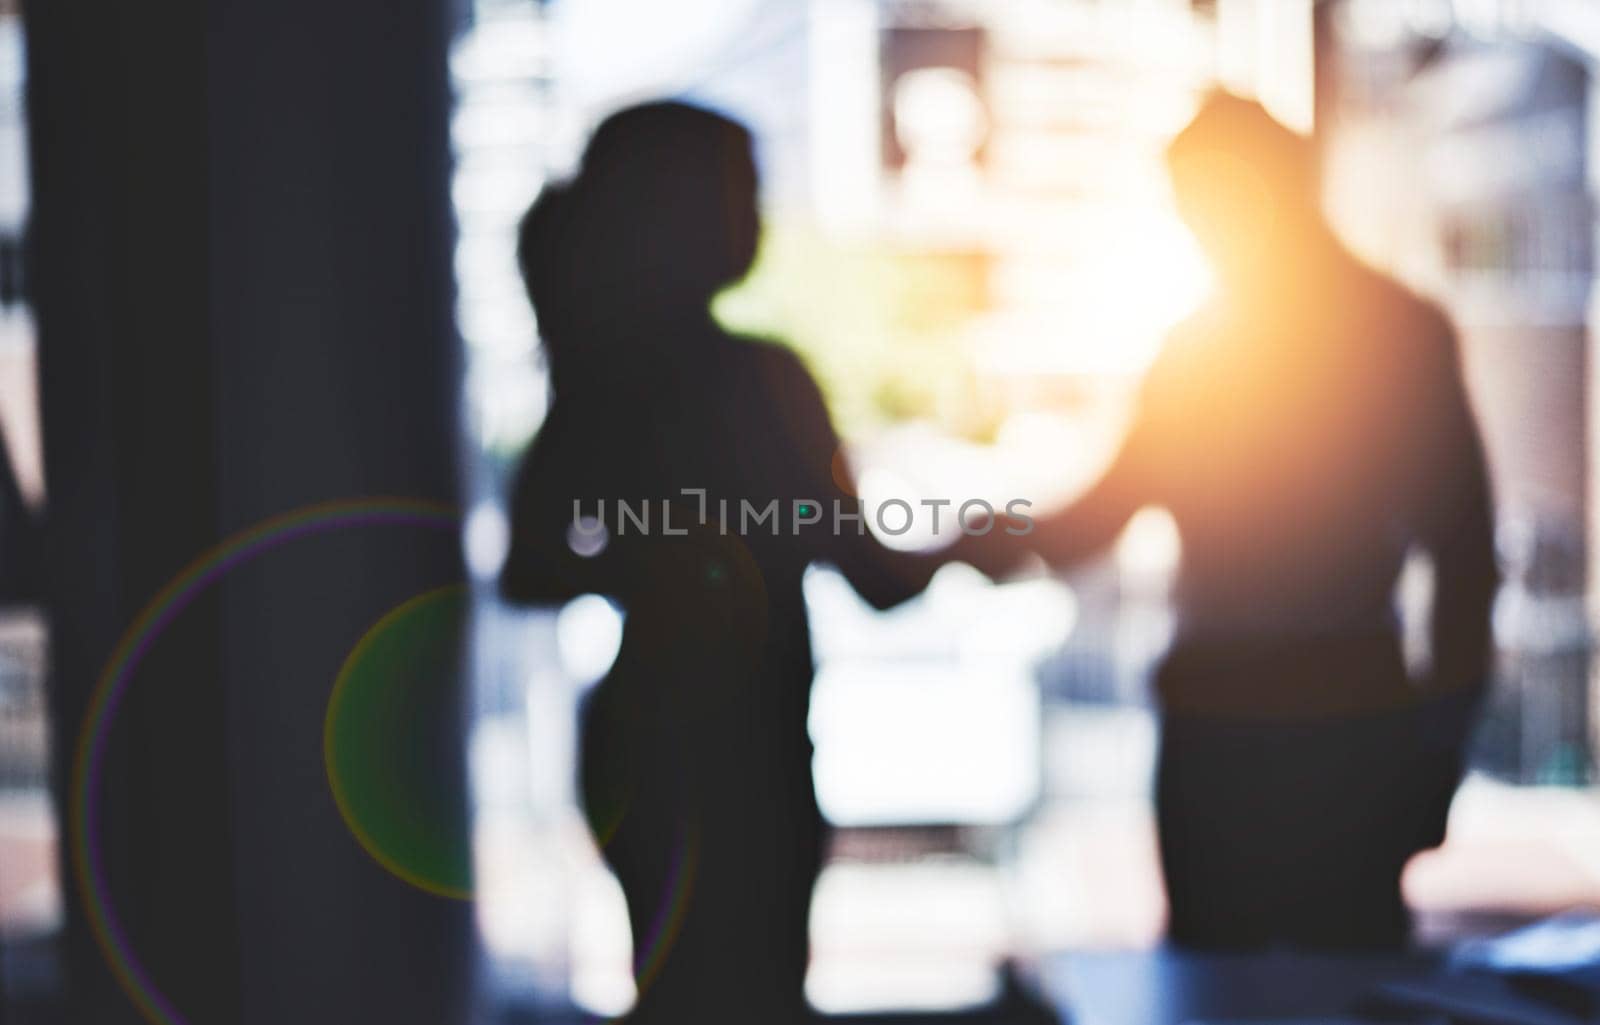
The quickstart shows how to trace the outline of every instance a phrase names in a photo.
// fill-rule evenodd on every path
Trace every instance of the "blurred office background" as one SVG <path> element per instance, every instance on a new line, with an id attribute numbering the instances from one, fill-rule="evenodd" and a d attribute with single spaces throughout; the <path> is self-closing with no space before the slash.
<path id="1" fill-rule="evenodd" d="M 1417 859 L 1406 882 L 1426 939 L 1459 937 L 1571 906 L 1600 907 L 1600 802 L 1595 801 L 1593 618 L 1600 473 L 1591 443 L 1597 363 L 1592 343 L 1600 8 L 1583 0 L 805 0 L 697 0 L 666 5 L 607 0 L 460 0 L 449 55 L 456 320 L 462 344 L 463 549 L 473 584 L 470 765 L 479 925 L 491 1006 L 528 1011 L 618 1013 L 631 1001 L 626 916 L 575 807 L 575 702 L 605 670 L 621 630 L 616 611 L 596 597 L 547 613 L 507 609 L 491 593 L 507 532 L 502 501 L 514 459 L 539 426 L 547 400 L 537 334 L 513 261 L 514 224 L 543 183 L 568 173 L 590 126 L 619 104 L 663 94 L 684 96 L 744 118 L 759 136 L 767 229 L 755 274 L 717 303 L 724 323 L 788 340 L 820 376 L 867 498 L 1031 498 L 1038 509 L 1073 496 L 1111 456 L 1139 379 L 1166 331 L 1205 297 L 1209 273 L 1173 210 L 1160 152 L 1213 83 L 1260 98 L 1281 121 L 1317 137 L 1327 209 L 1352 248 L 1442 304 L 1456 321 L 1494 476 L 1506 581 L 1495 612 L 1499 663 L 1491 702 L 1445 848 Z M 810 997 L 823 1010 L 965 1006 L 993 996 L 1002 960 L 1044 965 L 1062 949 L 1148 947 L 1160 939 L 1164 914 L 1149 793 L 1156 734 L 1145 679 L 1169 632 L 1166 586 L 1180 553 L 1171 523 L 1153 509 L 1139 515 L 1110 556 L 1081 573 L 996 587 L 953 566 L 912 606 L 877 616 L 823 568 L 808 580 L 819 660 L 812 724 L 822 809 L 840 828 L 814 904 Z M 46 635 L 36 610 L 17 608 L 0 620 L 0 920 L 15 986 L 49 985 L 48 938 L 61 915 L 44 770 Z M 28 221 L 23 135 L 24 49 L 17 7 L 0 3 L 0 415 L 25 494 L 42 503 L 31 322 L 19 253 Z M 1428 568 L 1416 564 L 1396 600 L 1408 624 L 1427 606 Z"/>

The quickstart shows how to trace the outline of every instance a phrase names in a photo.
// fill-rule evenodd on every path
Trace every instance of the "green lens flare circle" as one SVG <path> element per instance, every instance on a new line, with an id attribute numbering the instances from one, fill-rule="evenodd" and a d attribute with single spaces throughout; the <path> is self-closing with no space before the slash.
<path id="1" fill-rule="evenodd" d="M 468 594 L 463 584 L 421 594 L 390 611 L 357 642 L 337 675 L 324 720 L 324 758 L 331 790 L 341 816 L 358 843 L 386 870 L 424 891 L 455 899 L 471 898 L 470 843 L 459 828 L 459 798 L 423 767 L 440 764 L 442 752 L 430 750 L 443 715 L 458 721 L 461 714 L 451 681 L 458 678 Z M 92 691 L 72 757 L 66 835 L 71 871 L 90 931 L 116 981 L 143 1018 L 155 1025 L 189 1025 L 139 958 L 112 899 L 101 836 L 101 803 L 110 731 L 138 668 L 154 643 L 191 603 L 236 569 L 295 541 L 329 532 L 383 527 L 459 531 L 461 519 L 453 508 L 433 502 L 387 497 L 328 502 L 289 511 L 232 535 L 191 561 L 140 611 L 118 641 Z M 653 983 L 684 924 L 698 863 L 699 832 L 686 824 L 680 832 L 667 883 L 635 967 L 637 988 L 641 993 Z"/>
<path id="2" fill-rule="evenodd" d="M 470 841 L 459 827 L 459 797 L 437 768 L 449 755 L 437 748 L 440 724 L 460 718 L 455 681 L 460 677 L 461 640 L 470 600 L 466 585 L 452 585 L 416 596 L 387 613 L 356 644 L 337 674 L 324 721 L 324 760 L 333 799 L 352 836 L 378 864 L 404 882 L 437 896 L 463 900 L 472 898 L 472 861 Z"/>

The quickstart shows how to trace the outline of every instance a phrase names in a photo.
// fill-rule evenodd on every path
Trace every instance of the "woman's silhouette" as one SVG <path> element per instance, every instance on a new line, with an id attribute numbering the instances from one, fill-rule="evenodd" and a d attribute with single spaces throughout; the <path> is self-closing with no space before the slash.
<path id="1" fill-rule="evenodd" d="M 554 396 L 549 416 L 521 466 L 512 501 L 513 542 L 501 586 L 512 601 L 559 602 L 589 591 L 609 595 L 626 611 L 624 636 L 615 664 L 584 706 L 580 788 L 591 825 L 627 897 L 641 993 L 634 1020 L 671 1023 L 780 1022 L 802 1019 L 808 907 L 822 852 L 823 828 L 813 790 L 806 720 L 813 666 L 800 578 L 812 560 L 832 561 L 871 604 L 886 608 L 924 587 L 935 563 L 882 549 L 852 521 L 833 522 L 835 503 L 853 512 L 852 486 L 820 393 L 801 363 L 784 348 L 730 336 L 708 314 L 709 300 L 749 269 L 758 239 L 757 178 L 749 132 L 731 120 L 682 103 L 663 102 L 624 109 L 599 125 L 571 182 L 546 190 L 523 221 L 518 255 L 546 346 Z M 575 505 L 607 528 L 589 533 L 575 525 Z M 777 521 L 751 521 L 777 500 Z"/>

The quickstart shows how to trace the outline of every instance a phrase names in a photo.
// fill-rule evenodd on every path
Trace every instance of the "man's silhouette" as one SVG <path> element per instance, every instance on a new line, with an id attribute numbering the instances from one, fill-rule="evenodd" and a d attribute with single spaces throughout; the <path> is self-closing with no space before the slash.
<path id="1" fill-rule="evenodd" d="M 1173 939 L 1198 946 L 1397 946 L 1409 931 L 1398 879 L 1409 856 L 1439 842 L 1490 653 L 1489 607 L 1497 582 L 1484 460 L 1461 378 L 1454 332 L 1443 314 L 1348 254 L 1317 211 L 1309 146 L 1252 103 L 1220 94 L 1212 97 L 1167 153 L 1181 213 L 1214 263 L 1219 285 L 1213 301 L 1174 332 L 1144 383 L 1135 420 L 1112 466 L 1076 505 L 1041 521 L 1027 543 L 1055 566 L 1069 565 L 1108 546 L 1139 507 L 1158 504 L 1172 513 L 1183 545 L 1175 594 L 1179 633 L 1156 678 L 1165 713 L 1156 798 Z M 1423 679 L 1408 679 L 1397 634 L 1393 592 L 1403 561 L 1415 549 L 1433 564 L 1432 669 Z M 993 569 L 1006 558 L 997 540 Z"/>
<path id="2" fill-rule="evenodd" d="M 783 348 L 729 336 L 707 312 L 712 295 L 747 272 L 758 240 L 757 181 L 749 132 L 723 117 L 676 102 L 622 110 L 599 125 L 573 181 L 544 192 L 523 221 L 519 257 L 546 348 L 554 393 L 550 414 L 521 466 L 512 501 L 513 545 L 500 583 L 511 600 L 553 603 L 590 591 L 614 597 L 626 612 L 624 635 L 614 666 L 585 703 L 580 783 L 590 824 L 627 897 L 640 990 L 636 1021 L 671 1023 L 785 1023 L 803 1018 L 809 900 L 825 838 L 812 784 L 807 712 L 813 666 L 800 578 L 812 560 L 832 561 L 868 601 L 883 608 L 916 594 L 930 577 L 934 562 L 885 550 L 848 520 L 835 529 L 834 504 L 851 511 L 854 491 L 820 393 L 801 363 Z M 780 523 L 751 523 L 744 502 L 759 516 L 776 499 Z M 648 528 L 622 517 L 618 503 L 650 518 Z M 574 524 L 574 504 L 605 525 Z"/>

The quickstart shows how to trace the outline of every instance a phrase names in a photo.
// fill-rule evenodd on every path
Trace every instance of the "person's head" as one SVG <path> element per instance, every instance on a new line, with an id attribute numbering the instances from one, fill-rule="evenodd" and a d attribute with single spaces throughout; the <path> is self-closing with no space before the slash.
<path id="1" fill-rule="evenodd" d="M 1312 151 L 1308 140 L 1274 120 L 1260 104 L 1217 90 L 1206 99 L 1197 114 L 1169 145 L 1166 156 L 1180 214 L 1210 259 L 1225 286 L 1248 288 L 1275 268 L 1294 261 L 1300 248 L 1314 245 L 1320 219 L 1315 191 Z"/>
<path id="2" fill-rule="evenodd" d="M 562 361 L 579 362 L 578 351 L 603 344 L 598 337 L 681 313 L 704 310 L 717 291 L 743 277 L 753 261 L 758 240 L 757 181 L 751 134 L 744 126 L 722 115 L 680 102 L 656 102 L 626 108 L 607 117 L 592 134 L 573 179 L 545 189 L 522 220 L 517 257 L 555 372 Z"/>

